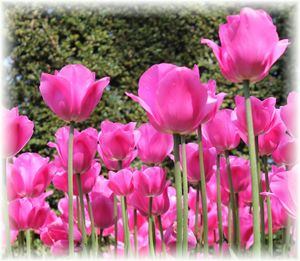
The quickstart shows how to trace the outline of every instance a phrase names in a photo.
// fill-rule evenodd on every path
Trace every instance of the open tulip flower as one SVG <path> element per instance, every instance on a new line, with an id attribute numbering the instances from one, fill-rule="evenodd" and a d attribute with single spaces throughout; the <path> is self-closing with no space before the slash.
<path id="1" fill-rule="evenodd" d="M 241 82 L 244 80 L 248 80 L 252 82 L 256 82 L 261 80 L 267 76 L 272 66 L 280 57 L 286 49 L 289 43 L 287 39 L 279 40 L 275 25 L 273 24 L 272 19 L 264 10 L 256 10 L 249 8 L 242 8 L 239 15 L 232 15 L 227 17 L 227 23 L 220 25 L 219 30 L 219 36 L 221 43 L 221 47 L 212 41 L 207 39 L 202 39 L 200 43 L 206 44 L 212 49 L 218 61 L 222 73 L 225 78 L 232 82 Z"/>
<path id="2" fill-rule="evenodd" d="M 123 169 L 115 173 L 111 171 L 109 173 L 109 178 L 108 187 L 117 195 L 125 196 L 132 193 L 134 189 L 133 182 L 133 175 L 131 171 L 127 169 Z"/>
<path id="3" fill-rule="evenodd" d="M 54 75 L 46 73 L 42 73 L 40 80 L 40 91 L 44 101 L 57 116 L 66 121 L 82 122 L 88 118 L 93 111 L 100 100 L 105 87 L 109 84 L 110 78 L 106 77 L 96 81 L 95 78 L 95 73 L 90 71 L 88 68 L 80 64 L 71 64 L 65 66 L 59 71 L 55 71 Z"/>

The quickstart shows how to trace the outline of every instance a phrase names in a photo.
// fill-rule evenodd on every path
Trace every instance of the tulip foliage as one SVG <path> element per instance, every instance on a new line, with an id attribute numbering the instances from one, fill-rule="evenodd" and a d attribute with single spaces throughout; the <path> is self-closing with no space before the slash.
<path id="1" fill-rule="evenodd" d="M 250 95 L 252 85 L 267 76 L 272 66 L 284 53 L 289 43 L 287 39 L 280 40 L 271 18 L 265 11 L 243 8 L 239 14 L 227 17 L 227 22 L 219 27 L 220 46 L 207 39 L 202 39 L 201 43 L 208 45 L 214 53 L 224 78 L 236 84 L 243 83 L 244 96 L 235 95 L 235 109 L 221 108 L 225 93 L 216 91 L 218 83 L 214 80 L 202 81 L 198 67 L 189 68 L 167 63 L 152 64 L 139 78 L 137 95 L 132 93 L 124 93 L 146 111 L 149 122 L 143 123 L 138 127 L 136 122 L 122 123 L 105 120 L 98 124 L 100 130 L 90 127 L 81 131 L 77 129 L 77 123 L 87 120 L 98 104 L 110 80 L 107 76 L 97 80 L 94 72 L 80 64 L 70 64 L 51 74 L 42 73 L 40 80 L 40 94 L 50 110 L 65 122 L 65 126 L 57 129 L 54 142 L 50 142 L 46 145 L 56 153 L 53 159 L 45 158 L 37 153 L 26 152 L 18 154 L 33 135 L 34 123 L 23 115 L 19 115 L 17 107 L 10 110 L 4 110 L 5 131 L 8 135 L 4 143 L 5 171 L 4 195 L 5 253 L 9 256 L 34 256 L 43 255 L 47 252 L 55 256 L 127 257 L 140 256 L 163 257 L 169 256 L 186 257 L 276 255 L 274 243 L 280 238 L 284 255 L 295 255 L 297 201 L 296 197 L 298 164 L 296 156 L 297 136 L 295 118 L 299 96 L 297 92 L 290 92 L 286 105 L 276 108 L 276 98 L 270 97 L 262 100 Z M 46 199 L 54 192 L 48 189 L 51 184 L 64 195 L 58 202 L 58 209 L 52 210 Z M 232 155 L 232 151 L 242 142 L 248 147 L 249 155 Z M 167 156 L 174 161 L 174 170 L 171 174 L 161 165 Z M 32 238 L 38 238 L 42 244 L 43 252 L 37 251 Z M 135 168 L 131 163 L 139 158 L 142 167 Z M 197 135 L 197 141 L 186 142 L 193 133 Z M 102 169 L 103 165 L 108 170 L 107 174 Z"/>

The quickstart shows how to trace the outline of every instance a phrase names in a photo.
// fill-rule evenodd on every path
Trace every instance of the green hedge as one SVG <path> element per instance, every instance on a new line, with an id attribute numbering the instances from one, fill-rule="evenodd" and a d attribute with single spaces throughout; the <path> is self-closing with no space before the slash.
<path id="1" fill-rule="evenodd" d="M 6 105 L 10 107 L 18 105 L 21 113 L 26 115 L 35 122 L 35 129 L 34 136 L 24 150 L 38 152 L 45 156 L 54 153 L 46 147 L 47 142 L 54 139 L 54 134 L 58 128 L 64 125 L 47 107 L 42 100 L 39 91 L 39 77 L 42 72 L 51 73 L 69 63 L 81 63 L 97 73 L 97 78 L 105 76 L 111 76 L 110 87 L 105 90 L 102 100 L 88 121 L 76 126 L 82 129 L 89 126 L 99 129 L 100 122 L 105 119 L 123 122 L 135 121 L 139 123 L 147 121 L 146 115 L 140 106 L 124 95 L 125 91 L 136 93 L 138 80 L 141 74 L 153 64 L 164 62 L 174 63 L 178 65 L 191 67 L 195 64 L 199 65 L 203 82 L 211 78 L 217 80 L 218 91 L 229 93 L 224 102 L 223 107 L 233 107 L 233 97 L 237 94 L 241 94 L 241 87 L 226 81 L 221 74 L 212 51 L 206 46 L 199 44 L 200 37 L 205 37 L 218 41 L 218 25 L 224 23 L 227 15 L 239 12 L 239 6 L 232 7 L 208 6 L 194 6 L 190 8 L 182 8 L 180 11 L 162 7 L 157 8 L 141 6 L 130 9 L 126 7 L 98 7 L 94 6 L 89 8 L 75 7 L 65 7 L 19 6 L 5 4 L 5 14 L 6 38 L 8 47 L 6 60 L 7 88 L 9 99 Z M 288 89 L 292 88 L 288 73 L 293 71 L 291 52 L 293 42 L 288 51 L 276 64 L 267 78 L 263 81 L 252 87 L 252 94 L 262 98 L 269 96 L 274 96 L 278 98 L 278 104 L 282 104 L 285 100 Z M 280 37 L 292 39 L 293 24 L 290 18 L 295 8 L 290 5 L 283 8 L 265 8 L 272 16 L 277 26 Z"/>

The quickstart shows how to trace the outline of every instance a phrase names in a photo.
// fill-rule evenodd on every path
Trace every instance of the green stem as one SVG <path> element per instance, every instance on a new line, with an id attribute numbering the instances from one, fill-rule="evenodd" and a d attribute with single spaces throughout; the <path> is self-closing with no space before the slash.
<path id="1" fill-rule="evenodd" d="M 247 126 L 248 133 L 249 153 L 251 168 L 252 195 L 253 211 L 253 223 L 254 239 L 254 243 L 253 248 L 255 255 L 260 256 L 261 252 L 260 229 L 260 225 L 259 202 L 259 193 L 258 189 L 257 170 L 256 158 L 255 143 L 253 124 L 252 112 L 250 98 L 249 87 L 250 81 L 244 81 L 243 84 L 244 93 L 246 110 Z"/>
<path id="2" fill-rule="evenodd" d="M 74 124 L 72 121 L 70 124 L 69 134 L 68 149 L 68 216 L 69 234 L 68 238 L 69 242 L 69 255 L 72 256 L 74 255 L 74 225 L 73 218 L 74 220 L 73 205 L 73 149 L 74 129 Z"/>
<path id="3" fill-rule="evenodd" d="M 270 255 L 272 256 L 273 254 L 273 243 L 272 218 L 271 200 L 269 194 L 267 197 L 266 195 L 267 205 L 268 224 L 268 250 Z M 270 192 L 269 178 L 268 173 L 267 156 L 263 156 L 263 163 L 265 176 L 266 188 L 266 192 Z"/>
<path id="4" fill-rule="evenodd" d="M 285 240 L 284 245 L 285 243 L 284 248 L 284 253 L 287 254 L 289 250 L 290 246 L 290 242 L 291 234 L 290 236 L 291 224 L 291 219 L 288 215 L 287 220 L 287 224 L 285 230 Z"/>
<path id="5" fill-rule="evenodd" d="M 202 126 L 200 125 L 198 129 L 199 143 L 199 155 L 200 169 L 200 173 L 201 177 L 200 178 L 201 190 L 202 210 L 203 229 L 204 237 L 204 255 L 208 254 L 208 212 L 207 203 L 206 184 L 205 176 L 204 161 L 203 149 L 202 138 Z"/>
<path id="6" fill-rule="evenodd" d="M 233 244 L 232 237 L 232 230 L 231 215 L 232 211 L 231 202 L 229 202 L 228 209 L 228 244 L 229 248 L 232 248 Z"/>
<path id="7" fill-rule="evenodd" d="M 258 136 L 255 136 L 255 144 L 256 152 L 257 170 L 257 177 L 259 188 L 258 186 L 259 193 L 260 215 L 260 220 L 261 238 L 261 244 L 262 248 L 264 247 L 265 243 L 265 231 L 264 226 L 265 222 L 264 213 L 264 196 L 260 195 L 261 192 L 262 194 L 262 186 L 261 171 L 259 159 L 259 149 Z"/>
<path id="8" fill-rule="evenodd" d="M 225 151 L 226 164 L 227 170 L 228 179 L 230 192 L 230 199 L 232 212 L 233 228 L 233 244 L 234 248 L 237 248 L 238 243 L 237 224 L 237 207 L 234 193 L 234 189 L 233 184 L 231 170 L 230 164 L 229 153 L 228 151 Z"/>
<path id="9" fill-rule="evenodd" d="M 148 221 L 148 236 L 149 246 L 150 256 L 154 257 L 154 246 L 153 237 L 152 220 L 152 208 L 153 198 L 151 197 L 149 197 L 149 204 Z"/>
<path id="10" fill-rule="evenodd" d="M 241 247 L 241 240 L 240 225 L 239 208 L 239 200 L 238 193 L 235 193 L 236 209 L 236 217 L 237 225 L 236 223 L 237 229 L 237 248 L 238 252 L 240 251 Z"/>
<path id="11" fill-rule="evenodd" d="M 6 252 L 8 257 L 11 257 L 12 255 L 11 241 L 10 232 L 9 216 L 8 205 L 7 193 L 6 176 L 7 175 L 6 170 L 6 166 L 7 160 L 5 159 L 3 159 L 3 185 L 2 183 L 3 191 L 2 189 L 3 197 L 3 217 L 5 225 L 5 232 L 6 248 Z"/>
<path id="12" fill-rule="evenodd" d="M 86 194 L 86 199 L 88 207 L 89 217 L 90 217 L 92 233 L 91 232 L 92 244 L 92 250 L 93 254 L 97 255 L 97 244 L 98 246 L 97 238 L 98 240 L 97 235 L 94 220 L 92 209 L 92 208 L 90 200 L 89 194 Z"/>
<path id="13" fill-rule="evenodd" d="M 181 136 L 182 154 L 182 169 L 183 179 L 182 177 L 183 185 L 183 247 L 182 245 L 183 250 L 183 254 L 187 254 L 188 248 L 188 188 L 187 169 L 186 150 L 185 136 Z"/>
<path id="14" fill-rule="evenodd" d="M 196 209 L 195 214 L 195 227 L 194 225 L 195 233 L 194 231 L 197 243 L 197 246 L 200 242 L 199 241 L 198 234 L 198 230 L 199 214 L 199 208 L 200 192 L 200 182 L 198 182 L 196 189 L 196 202 L 195 211 Z"/>
<path id="15" fill-rule="evenodd" d="M 130 251 L 130 234 L 128 225 L 128 221 L 127 208 L 126 198 L 125 196 L 121 196 L 122 215 L 122 218 L 124 234 L 125 252 L 125 254 L 127 257 Z"/>
<path id="16" fill-rule="evenodd" d="M 30 229 L 27 229 L 25 232 L 26 241 L 26 245 L 27 255 L 29 257 L 31 257 L 31 233 Z"/>
<path id="17" fill-rule="evenodd" d="M 81 229 L 80 222 L 81 224 L 80 212 L 79 197 L 80 196 L 76 196 L 76 201 L 77 215 L 77 226 L 79 231 L 81 231 Z"/>
<path id="18" fill-rule="evenodd" d="M 181 175 L 180 164 L 179 151 L 180 137 L 177 133 L 173 135 L 174 141 L 174 150 L 173 148 L 174 154 L 174 168 L 175 178 L 176 198 L 176 215 L 177 229 L 176 248 L 176 252 L 177 256 L 181 256 L 182 254 L 182 241 L 183 237 L 182 230 L 183 232 L 182 221 L 182 186 Z"/>
<path id="19" fill-rule="evenodd" d="M 138 254 L 138 247 L 137 232 L 137 211 L 134 207 L 134 241 L 135 255 L 137 258 Z"/>
<path id="20" fill-rule="evenodd" d="M 82 230 L 81 231 L 83 244 L 82 245 L 84 254 L 86 252 L 87 248 L 87 236 L 86 232 L 85 215 L 85 211 L 83 194 L 81 180 L 80 174 L 77 173 L 76 175 L 77 183 L 79 194 L 80 203 L 81 215 L 81 226 Z"/>
<path id="21" fill-rule="evenodd" d="M 100 254 L 102 251 L 101 247 L 102 245 L 103 231 L 103 230 L 104 229 L 100 229 L 99 240 L 99 248 Z"/>
<path id="22" fill-rule="evenodd" d="M 162 224 L 161 217 L 160 215 L 157 217 L 158 221 L 159 227 L 161 239 L 162 248 L 163 256 L 167 255 L 166 254 L 166 249 L 164 239 L 163 228 Z"/>
<path id="23" fill-rule="evenodd" d="M 219 242 L 219 253 L 222 254 L 223 250 L 222 251 L 223 239 L 223 233 L 222 214 L 222 209 L 221 196 L 220 177 L 220 156 L 218 153 L 217 158 L 217 169 L 216 173 L 217 189 L 217 206 L 218 224 Z"/>
<path id="24" fill-rule="evenodd" d="M 118 237 L 118 202 L 116 194 L 113 195 L 114 201 L 114 252 L 115 256 L 117 255 L 117 251 Z"/>
<path id="25" fill-rule="evenodd" d="M 21 230 L 18 235 L 18 241 L 19 251 L 19 255 L 21 256 L 25 254 L 25 236 L 24 231 Z"/>

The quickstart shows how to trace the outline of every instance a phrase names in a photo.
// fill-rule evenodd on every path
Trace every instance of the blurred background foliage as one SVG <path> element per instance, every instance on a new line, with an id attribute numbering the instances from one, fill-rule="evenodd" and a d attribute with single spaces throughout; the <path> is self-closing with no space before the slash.
<path id="1" fill-rule="evenodd" d="M 226 16 L 239 13 L 241 5 L 196 5 L 177 8 L 171 5 L 152 6 L 148 5 L 130 6 L 99 6 L 90 3 L 86 6 L 58 6 L 26 5 L 18 4 L 5 4 L 4 13 L 5 39 L 7 48 L 4 63 L 5 67 L 6 107 L 18 106 L 21 114 L 26 114 L 35 124 L 35 131 L 33 137 L 23 151 L 37 152 L 45 156 L 53 156 L 54 150 L 48 150 L 47 141 L 53 141 L 55 132 L 65 123 L 54 115 L 42 100 L 39 90 L 39 79 L 42 72 L 52 73 L 70 63 L 81 63 L 96 73 L 98 79 L 105 76 L 111 76 L 110 86 L 105 90 L 101 101 L 92 115 L 88 120 L 76 126 L 79 130 L 90 126 L 99 129 L 100 122 L 106 119 L 122 122 L 134 121 L 140 124 L 148 120 L 142 108 L 125 95 L 124 91 L 138 93 L 138 80 L 142 73 L 153 64 L 164 62 L 190 67 L 197 63 L 200 68 L 202 82 L 212 79 L 217 80 L 217 91 L 228 93 L 221 107 L 234 107 L 234 96 L 242 93 L 241 85 L 229 83 L 221 74 L 216 60 L 211 49 L 199 43 L 202 36 L 218 42 L 218 26 L 226 21 Z M 291 4 L 271 6 L 252 5 L 253 8 L 262 8 L 270 13 L 277 27 L 280 39 L 289 38 L 291 43 L 287 51 L 272 68 L 270 75 L 260 82 L 251 86 L 251 93 L 259 98 L 276 97 L 278 106 L 285 103 L 288 92 L 295 87 L 291 77 L 295 72 L 293 50 L 296 46 L 294 34 L 295 30 L 294 15 L 296 8 Z M 48 200 L 52 208 L 56 208 L 58 199 L 63 197 L 63 193 L 56 190 Z M 171 160 L 166 160 L 163 166 L 172 166 Z M 238 149 L 243 150 L 243 145 Z M 136 165 L 142 164 L 136 161 Z"/>

